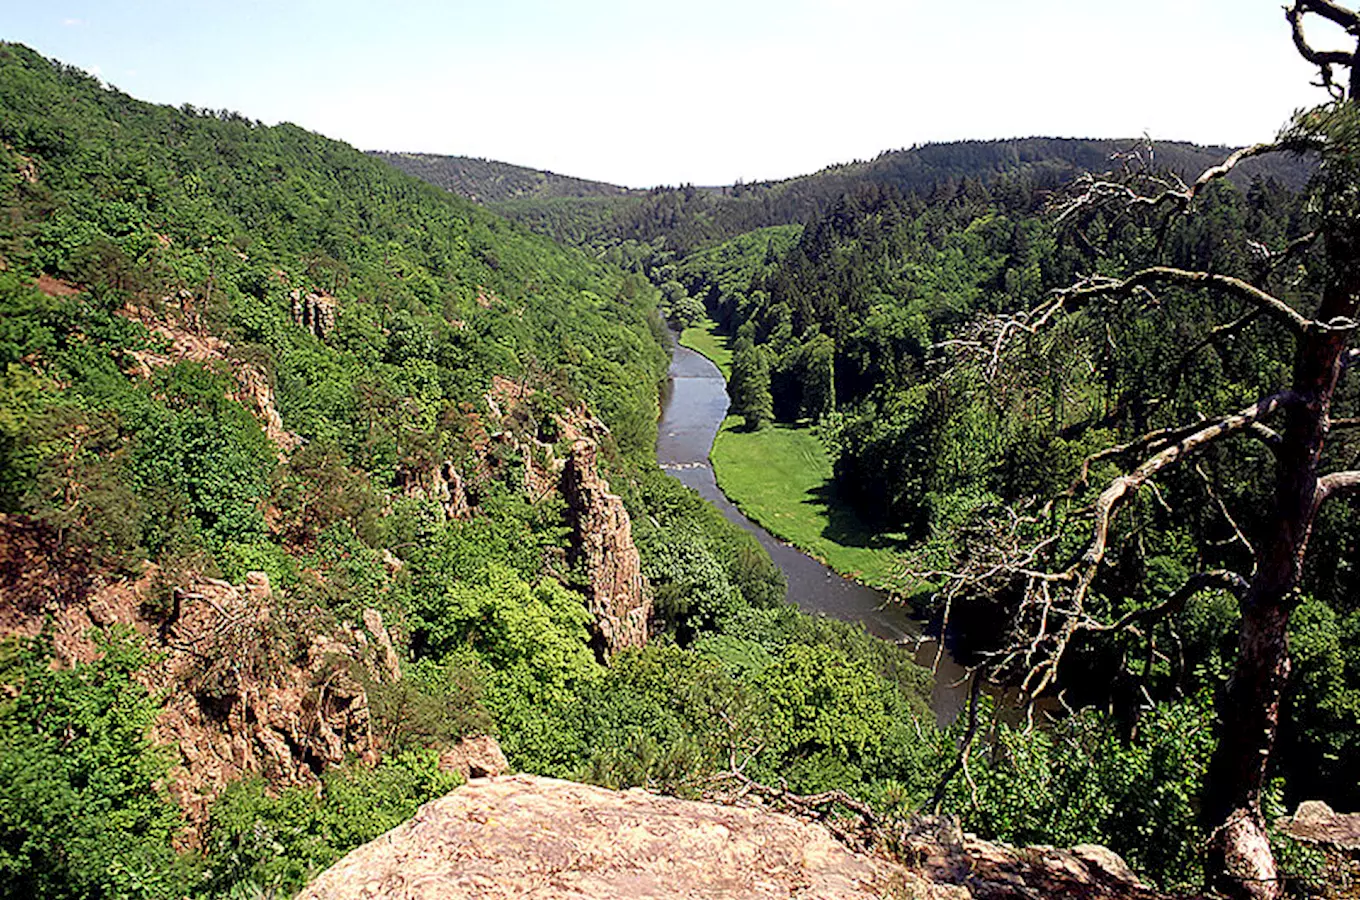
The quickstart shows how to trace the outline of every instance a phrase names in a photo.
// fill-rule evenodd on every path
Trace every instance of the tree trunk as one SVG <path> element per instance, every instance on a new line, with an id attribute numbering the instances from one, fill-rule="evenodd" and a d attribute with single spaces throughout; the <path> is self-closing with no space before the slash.
<path id="1" fill-rule="evenodd" d="M 1234 897 L 1276 898 L 1281 891 L 1260 805 L 1266 781 L 1267 765 L 1277 729 L 1281 696 L 1290 668 L 1287 644 L 1289 608 L 1280 598 L 1248 597 L 1240 633 L 1238 659 L 1222 704 L 1219 742 L 1211 764 L 1206 807 L 1207 820 L 1216 826 L 1210 840 L 1207 868 L 1210 887 Z"/>
<path id="2" fill-rule="evenodd" d="M 1208 848 L 1207 874 L 1210 887 L 1234 897 L 1274 900 L 1282 891 L 1260 804 L 1267 781 L 1267 767 L 1278 727 L 1281 698 L 1289 675 L 1288 620 L 1299 599 L 1296 590 L 1319 503 L 1319 464 L 1329 424 L 1331 402 L 1341 370 L 1348 332 L 1312 329 L 1298 339 L 1292 387 L 1305 400 L 1289 407 L 1278 453 L 1274 513 L 1258 546 L 1257 572 L 1243 601 L 1237 661 L 1222 701 L 1220 739 L 1210 766 L 1205 805 L 1206 821 L 1214 828 Z M 1323 322 L 1354 315 L 1360 279 L 1349 273 L 1327 285 L 1316 319 Z"/>

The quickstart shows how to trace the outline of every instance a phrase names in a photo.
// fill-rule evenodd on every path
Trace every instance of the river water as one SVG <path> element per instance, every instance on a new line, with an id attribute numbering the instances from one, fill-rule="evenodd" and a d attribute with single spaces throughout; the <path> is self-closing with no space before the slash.
<path id="1" fill-rule="evenodd" d="M 675 343 L 667 386 L 663 393 L 656 455 L 662 468 L 716 506 L 726 517 L 755 536 L 787 578 L 789 600 L 806 612 L 862 624 L 871 635 L 915 649 L 917 662 L 932 667 L 939 653 L 930 704 L 942 726 L 956 719 L 968 696 L 964 669 L 946 652 L 940 654 L 937 642 L 922 636 L 922 627 L 884 593 L 845 578 L 789 544 L 783 543 L 744 515 L 719 489 L 709 459 L 712 445 L 730 404 L 724 379 L 717 367 L 703 355 Z"/>

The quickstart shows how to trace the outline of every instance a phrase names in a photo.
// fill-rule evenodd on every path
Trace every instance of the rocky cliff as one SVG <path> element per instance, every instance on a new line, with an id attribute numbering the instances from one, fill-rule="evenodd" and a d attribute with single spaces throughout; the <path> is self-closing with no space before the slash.
<path id="1" fill-rule="evenodd" d="M 495 779 L 478 779 L 423 807 L 410 821 L 350 853 L 306 888 L 297 900 L 491 900 L 495 898 L 620 898 L 804 898 L 822 900 L 893 898 L 940 900 L 1063 897 L 1106 898 L 1152 898 L 1156 896 L 1133 877 L 1116 855 L 1102 848 L 1017 848 L 983 842 L 931 820 L 904 837 L 909 866 L 880 855 L 849 850 L 821 826 L 769 810 L 681 800 L 636 789 L 620 792 L 568 782 L 522 775 Z"/>
<path id="2" fill-rule="evenodd" d="M 98 651 L 91 634 L 95 629 L 126 625 L 145 637 L 155 660 L 138 675 L 147 688 L 166 697 L 152 736 L 156 743 L 176 747 L 180 757 L 169 784 L 170 795 L 185 811 L 192 831 L 204 822 L 211 802 L 230 781 L 261 773 L 275 786 L 312 783 L 325 768 L 353 757 L 376 762 L 378 749 L 371 731 L 366 684 L 396 680 L 401 668 L 379 611 L 366 610 L 361 623 L 335 623 L 319 610 L 299 608 L 274 593 L 264 573 L 251 573 L 242 585 L 188 575 L 170 582 L 160 569 L 149 565 L 133 579 L 87 572 L 79 560 L 53 555 L 57 542 L 30 520 L 0 514 L 0 636 L 33 636 L 48 628 L 58 665 L 91 660 Z"/>
<path id="3" fill-rule="evenodd" d="M 645 646 L 652 609 L 651 591 L 641 568 L 640 556 L 632 538 L 630 518 L 620 497 L 611 493 L 597 466 L 597 445 L 586 439 L 578 439 L 573 444 L 562 475 L 562 489 L 567 501 L 573 528 L 573 550 L 588 574 L 587 606 L 593 617 L 598 638 L 607 652 L 611 654 L 625 648 Z"/>
<path id="4" fill-rule="evenodd" d="M 124 317 L 142 324 L 163 343 L 154 349 L 131 351 L 132 366 L 128 374 L 137 377 L 150 377 L 154 369 L 182 362 L 220 364 L 230 371 L 236 383 L 234 398 L 255 415 L 265 433 L 284 456 L 301 444 L 300 438 L 286 429 L 275 404 L 273 389 L 265 372 L 259 365 L 233 358 L 231 344 L 207 333 L 201 327 L 196 305 L 201 303 L 186 289 L 177 294 L 160 298 L 161 314 L 130 302 L 120 312 Z"/>
<path id="5" fill-rule="evenodd" d="M 463 438 L 472 451 L 464 461 L 442 460 L 423 472 L 402 472 L 401 477 L 407 494 L 421 494 L 437 502 L 450 518 L 466 519 L 475 513 L 480 483 L 501 476 L 509 458 L 523 468 L 519 478 L 524 494 L 535 504 L 556 493 L 565 500 L 567 525 L 571 528 L 571 557 L 586 575 L 585 593 L 597 645 L 604 656 L 646 644 L 654 599 L 632 536 L 631 519 L 624 504 L 601 472 L 600 449 L 608 428 L 580 404 L 543 416 L 532 409 L 535 390 L 511 379 L 495 376 L 485 399 L 488 415 L 468 412 Z M 539 431 L 550 432 L 556 440 L 541 440 Z"/>

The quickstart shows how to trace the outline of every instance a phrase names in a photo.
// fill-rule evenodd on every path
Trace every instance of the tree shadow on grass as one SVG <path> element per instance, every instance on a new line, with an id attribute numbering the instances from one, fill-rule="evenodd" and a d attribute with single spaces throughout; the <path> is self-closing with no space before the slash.
<path id="1" fill-rule="evenodd" d="M 809 492 L 814 499 L 803 502 L 816 507 L 828 522 L 822 533 L 822 537 L 844 546 L 871 549 L 883 549 L 900 552 L 908 548 L 908 542 L 900 535 L 882 532 L 862 520 L 848 503 L 842 500 L 832 479 L 828 479 Z"/>

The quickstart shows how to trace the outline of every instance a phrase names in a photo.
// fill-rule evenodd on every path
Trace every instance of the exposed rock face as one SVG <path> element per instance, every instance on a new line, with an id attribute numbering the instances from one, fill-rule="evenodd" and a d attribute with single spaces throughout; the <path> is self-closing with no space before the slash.
<path id="1" fill-rule="evenodd" d="M 457 746 L 441 755 L 438 762 L 439 770 L 447 772 L 455 772 L 461 775 L 465 781 L 475 778 L 482 778 L 506 774 L 511 771 L 510 766 L 496 740 L 489 736 L 463 737 Z"/>
<path id="2" fill-rule="evenodd" d="M 40 292 L 53 297 L 66 297 L 75 296 L 81 293 L 80 289 L 72 284 L 42 272 L 38 277 L 34 285 Z"/>
<path id="3" fill-rule="evenodd" d="M 277 410 L 272 387 L 264 373 L 259 367 L 249 364 L 238 364 L 233 368 L 238 388 L 236 397 L 260 422 L 267 437 L 285 454 L 301 444 L 301 439 L 284 427 L 281 415 Z"/>
<path id="4" fill-rule="evenodd" d="M 562 475 L 562 488 L 568 504 L 573 525 L 574 552 L 583 563 L 589 579 L 587 605 L 594 618 L 597 633 L 606 651 L 612 654 L 624 648 L 645 646 L 653 605 L 650 587 L 641 572 L 640 556 L 632 538 L 630 519 L 621 498 L 609 492 L 608 484 L 599 474 L 596 464 L 597 445 L 583 437 L 574 443 Z"/>
<path id="5" fill-rule="evenodd" d="M 255 364 L 231 359 L 231 344 L 216 337 L 198 332 L 195 327 L 196 315 L 193 310 L 193 296 L 187 291 L 181 291 L 180 296 L 162 298 L 168 307 L 178 305 L 180 321 L 171 321 L 157 316 L 152 310 L 132 304 L 123 308 L 121 314 L 144 325 L 153 333 L 169 342 L 169 347 L 159 352 L 148 350 L 130 352 L 134 362 L 132 374 L 142 377 L 150 377 L 154 369 L 184 361 L 200 363 L 222 363 L 230 369 L 237 385 L 233 397 L 255 415 L 266 435 L 279 449 L 282 456 L 301 444 L 300 438 L 286 429 L 276 406 L 272 387 L 264 371 Z"/>
<path id="6" fill-rule="evenodd" d="M 822 900 L 907 897 L 916 900 L 1038 900 L 1042 898 L 1115 898 L 1153 900 L 1159 896 L 1138 882 L 1117 855 L 1100 846 L 1080 846 L 1068 851 L 1045 847 L 1016 848 L 980 841 L 942 820 L 921 820 L 905 835 L 902 858 L 917 861 L 912 867 L 846 848 L 822 826 L 764 809 L 679 800 L 634 789 L 622 792 L 551 779 L 520 775 L 488 780 L 477 779 L 420 809 L 413 819 L 344 857 L 300 894 L 297 900 L 492 900 L 496 898 L 622 898 L 804 898 Z"/>
<path id="7" fill-rule="evenodd" d="M 242 587 L 205 579 L 176 594 L 177 611 L 165 635 L 166 658 L 144 676 L 152 687 L 173 687 L 154 730 L 155 741 L 180 748 L 182 766 L 172 779 L 171 794 L 188 813 L 191 822 L 201 821 L 211 800 L 230 782 L 258 772 L 276 786 L 311 783 L 327 766 L 340 764 L 351 754 L 376 762 L 366 691 L 351 671 L 350 663 L 365 665 L 375 680 L 394 677 L 379 653 L 366 652 L 371 644 L 390 647 L 390 639 L 377 617 L 373 641 L 358 630 L 323 633 L 299 618 L 281 616 L 263 573 L 254 573 Z"/>
<path id="8" fill-rule="evenodd" d="M 309 330 L 319 339 L 323 339 L 335 327 L 337 304 L 336 298 L 324 293 L 308 293 L 303 295 L 300 289 L 295 289 L 290 292 L 291 312 L 294 323 Z"/>
<path id="9" fill-rule="evenodd" d="M 406 494 L 411 495 L 421 492 L 440 505 L 448 519 L 465 520 L 471 517 L 472 507 L 468 497 L 463 478 L 451 461 L 446 461 L 434 467 L 427 480 L 411 479 L 406 486 Z"/>
<path id="10" fill-rule="evenodd" d="M 915 821 L 911 830 L 901 840 L 901 856 L 914 861 L 917 872 L 935 883 L 953 885 L 965 890 L 965 896 L 981 900 L 1032 900 L 1036 898 L 1073 898 L 1121 900 L 1153 900 L 1161 895 L 1140 882 L 1119 855 L 1100 845 L 1078 845 L 1069 850 L 1046 846 L 1015 847 L 1003 843 L 986 841 L 959 830 L 953 819 L 925 816 Z"/>
<path id="11" fill-rule="evenodd" d="M 298 900 L 491 900 L 495 898 L 639 898 L 804 898 L 820 900 L 857 900 L 861 898 L 912 898 L 916 900 L 1036 900 L 1040 898 L 1113 898 L 1151 900 L 1159 896 L 1138 882 L 1117 855 L 1099 846 L 1014 848 L 962 834 L 949 819 L 920 819 L 903 837 L 901 856 L 913 866 L 849 849 L 822 826 L 765 809 L 680 800 L 635 789 L 622 792 L 551 779 L 519 775 L 489 780 L 477 779 L 420 809 L 412 820 L 344 857 L 299 895 Z"/>
<path id="12" fill-rule="evenodd" d="M 1303 801 L 1293 816 L 1278 819 L 1275 826 L 1284 834 L 1311 845 L 1323 854 L 1322 887 L 1319 896 L 1328 900 L 1353 900 L 1360 895 L 1360 813 L 1341 814 L 1336 812 L 1323 801 Z"/>
<path id="13" fill-rule="evenodd" d="M 866 900 L 888 896 L 931 898 L 962 898 L 968 895 L 956 888 L 937 888 L 884 861 L 850 852 L 820 827 L 773 813 L 662 797 L 639 790 L 622 792 L 545 778 L 514 776 L 492 780 L 477 780 L 421 808 L 412 820 L 346 856 L 299 895 L 299 900 L 456 900 L 460 898 L 701 898 L 806 898 L 814 900 Z"/>
<path id="14" fill-rule="evenodd" d="M 1281 819 L 1277 824 L 1281 831 L 1299 840 L 1334 847 L 1340 850 L 1353 853 L 1360 850 L 1360 814 L 1339 814 L 1323 801 L 1306 801 L 1301 803 L 1293 816 Z"/>
<path id="15" fill-rule="evenodd" d="M 103 583 L 68 560 L 50 556 L 51 536 L 21 517 L 0 517 L 0 635 L 36 636 L 49 618 L 56 663 L 66 665 L 95 658 L 98 651 L 90 636 L 93 628 L 128 624 L 145 637 L 156 659 L 138 674 L 141 682 L 166 698 L 152 736 L 157 743 L 175 746 L 181 756 L 168 784 L 171 796 L 186 812 L 191 828 L 203 825 L 210 803 L 230 781 L 260 773 L 277 786 L 311 783 L 324 768 L 355 756 L 375 763 L 377 748 L 371 731 L 367 693 L 357 674 L 382 684 L 400 677 L 399 663 L 381 616 L 371 609 L 364 614 L 364 629 L 346 625 L 323 627 L 318 612 L 293 608 L 275 596 L 264 573 L 253 573 L 239 587 L 215 579 L 193 578 L 170 588 L 153 565 L 137 578 Z"/>
<path id="16" fill-rule="evenodd" d="M 0 147 L 7 151 L 13 156 L 17 173 L 22 180 L 29 184 L 35 184 L 39 181 L 37 168 L 34 160 L 21 154 L 7 142 L 0 141 Z"/>
<path id="17" fill-rule="evenodd" d="M 568 523 L 572 530 L 573 555 L 583 566 L 588 577 L 587 602 L 599 645 L 606 655 L 646 644 L 654 604 L 649 583 L 641 572 L 640 557 L 632 538 L 630 517 L 620 497 L 612 493 L 598 466 L 599 440 L 609 432 L 582 404 L 551 416 L 555 444 L 534 437 L 534 415 L 528 402 L 535 392 L 521 382 L 495 375 L 485 399 L 489 414 L 485 421 L 470 412 L 463 437 L 472 448 L 471 458 L 465 461 L 466 477 L 448 460 L 421 472 L 402 472 L 399 477 L 407 495 L 421 495 L 439 504 L 449 518 L 465 519 L 474 515 L 473 499 L 482 480 L 495 477 L 502 458 L 517 458 L 523 462 L 522 491 L 534 504 L 557 492 L 566 500 Z M 572 448 L 565 459 L 557 454 L 563 442 Z"/>

